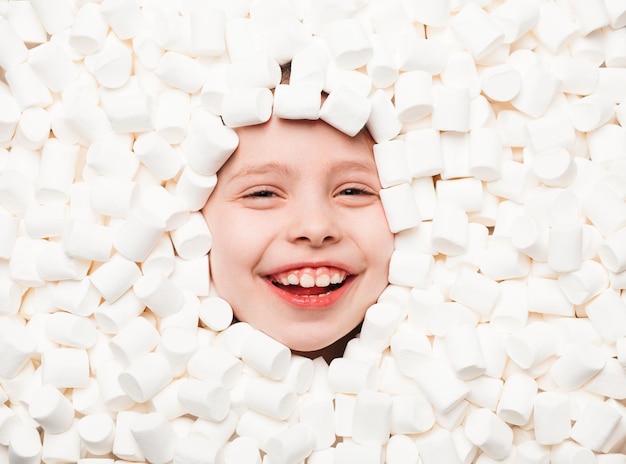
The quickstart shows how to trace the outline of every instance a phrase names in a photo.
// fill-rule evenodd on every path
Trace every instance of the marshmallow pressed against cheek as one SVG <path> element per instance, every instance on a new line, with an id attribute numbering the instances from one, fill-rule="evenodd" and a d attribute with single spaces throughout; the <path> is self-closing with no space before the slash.
<path id="1" fill-rule="evenodd" d="M 239 130 L 240 146 L 218 174 L 218 183 L 204 210 L 213 237 L 210 264 L 216 292 L 231 303 L 237 319 L 248 322 L 297 351 L 315 351 L 326 347 L 350 332 L 362 321 L 365 311 L 377 298 L 387 284 L 388 263 L 393 245 L 392 235 L 387 226 L 378 196 L 379 182 L 370 141 L 364 133 L 351 138 L 323 122 L 286 121 L 274 118 L 266 126 L 255 126 Z"/>

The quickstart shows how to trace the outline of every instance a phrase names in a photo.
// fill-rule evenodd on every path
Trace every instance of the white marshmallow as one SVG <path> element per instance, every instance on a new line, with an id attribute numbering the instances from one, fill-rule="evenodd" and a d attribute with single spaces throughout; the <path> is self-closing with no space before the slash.
<path id="1" fill-rule="evenodd" d="M 467 380 L 475 378 L 483 374 L 486 368 L 479 340 L 474 327 L 466 326 L 451 327 L 446 334 L 445 342 L 446 350 L 449 357 L 450 364 L 459 378 L 463 380 Z"/>
<path id="2" fill-rule="evenodd" d="M 102 400 L 106 407 L 113 411 L 118 411 L 117 421 L 117 431 L 122 433 L 122 429 L 124 417 L 129 411 L 124 410 L 132 407 L 135 403 L 123 390 L 118 381 L 118 375 L 123 372 L 123 367 L 115 361 L 111 360 L 107 360 L 100 364 L 95 371 L 99 394 L 101 395 Z"/>
<path id="3" fill-rule="evenodd" d="M 467 215 L 462 209 L 455 205 L 448 203 L 439 203 L 434 214 L 431 241 L 434 248 L 439 252 L 448 255 L 458 255 L 466 251 L 468 241 L 468 220 Z"/>
<path id="4" fill-rule="evenodd" d="M 567 150 L 563 148 L 556 148 L 533 155 L 532 168 L 536 176 L 546 185 L 552 187 L 566 187 L 575 178 L 577 171 L 576 164 Z"/>
<path id="5" fill-rule="evenodd" d="M 56 388 L 49 384 L 45 384 L 38 388 L 35 396 L 28 409 L 30 416 L 48 433 L 56 434 L 67 431 L 72 425 L 74 421 L 74 410 L 70 401 Z"/>
<path id="6" fill-rule="evenodd" d="M 593 325 L 607 343 L 613 343 L 622 338 L 626 335 L 626 326 L 623 325 L 626 320 L 626 312 L 624 311 L 626 304 L 615 290 L 608 288 L 601 293 L 587 304 L 585 308 L 587 316 Z"/>
<path id="7" fill-rule="evenodd" d="M 606 363 L 606 355 L 601 349 L 594 345 L 588 344 L 575 344 L 572 348 L 552 364 L 550 372 L 556 384 L 564 390 L 569 391 L 577 389 L 603 369 Z"/>
<path id="8" fill-rule="evenodd" d="M 133 261 L 140 262 L 144 260 L 160 239 L 163 232 L 165 231 L 166 225 L 162 219 L 157 217 L 145 209 L 136 209 L 133 214 L 128 216 L 115 232 L 113 239 L 113 245 L 118 252 L 126 258 Z"/>
<path id="9" fill-rule="evenodd" d="M 555 272 L 572 272 L 577 270 L 581 267 L 582 255 L 583 237 L 582 224 L 569 227 L 563 227 L 555 226 L 550 228 L 549 235 L 547 259 L 548 259 L 548 264 Z"/>
<path id="10" fill-rule="evenodd" d="M 102 412 L 83 416 L 77 423 L 77 430 L 82 443 L 89 452 L 97 456 L 102 456 L 111 453 L 115 434 L 115 423 L 109 414 Z"/>
<path id="11" fill-rule="evenodd" d="M 441 175 L 441 179 L 450 179 L 471 176 L 469 168 L 469 134 L 462 132 L 448 131 L 441 133 L 441 149 L 443 161 L 443 168 Z"/>
<path id="12" fill-rule="evenodd" d="M 590 132 L 609 122 L 614 117 L 614 107 L 612 102 L 607 96 L 600 94 L 593 94 L 577 100 L 570 105 L 570 116 L 574 127 L 578 130 L 584 132 Z"/>
<path id="13" fill-rule="evenodd" d="M 537 382 L 532 378 L 525 374 L 521 373 L 515 373 L 506 379 L 497 408 L 497 415 L 506 422 L 512 425 L 524 426 L 528 423 L 533 409 L 533 403 L 538 390 Z"/>
<path id="14" fill-rule="evenodd" d="M 570 400 L 567 394 L 560 392 L 539 392 L 535 398 L 534 403 L 534 422 L 535 434 L 537 442 L 544 445 L 551 445 L 560 443 L 570 435 L 571 428 L 570 405 Z"/>
<path id="15" fill-rule="evenodd" d="M 539 321 L 535 321 L 508 336 L 505 341 L 505 349 L 510 358 L 519 366 L 523 369 L 529 369 L 544 361 L 555 354 L 558 346 L 558 336 L 555 328 L 546 322 Z"/>
<path id="16" fill-rule="evenodd" d="M 343 358 L 336 358 L 331 361 L 328 370 L 328 381 L 330 386 L 335 392 L 342 393 L 356 393 L 363 390 L 376 390 L 379 381 L 378 374 L 376 367 L 373 363 L 362 360 Z"/>
<path id="17" fill-rule="evenodd" d="M 578 462 L 591 464 L 597 462 L 597 457 L 591 450 L 578 444 L 573 441 L 568 439 L 561 442 L 552 447 L 550 455 L 550 459 L 556 464 L 567 464 L 573 462 Z"/>
<path id="18" fill-rule="evenodd" d="M 427 72 L 419 70 L 403 72 L 394 85 L 394 101 L 399 120 L 404 123 L 415 122 L 433 112 L 434 102 L 434 92 L 432 80 L 432 76 Z"/>
<path id="19" fill-rule="evenodd" d="M 21 236 L 16 239 L 11 257 L 9 261 L 8 276 L 19 284 L 28 287 L 39 287 L 43 285 L 43 281 L 37 272 L 37 261 L 43 250 L 44 243 L 44 239 L 31 239 L 25 236 Z"/>
<path id="20" fill-rule="evenodd" d="M 390 140 L 397 136 L 401 130 L 402 124 L 399 120 L 396 109 L 390 98 L 386 94 L 383 90 L 378 89 L 370 96 L 371 106 L 371 111 L 366 126 L 372 137 L 376 143 L 381 143 L 385 141 Z"/>
<path id="21" fill-rule="evenodd" d="M 163 187 L 155 185 L 145 187 L 141 192 L 141 199 L 139 207 L 140 208 L 152 214 L 165 223 L 165 230 L 170 231 L 183 226 L 188 219 L 189 213 L 184 204 L 184 203 Z"/>
<path id="22" fill-rule="evenodd" d="M 48 434 L 44 436 L 41 459 L 44 462 L 63 461 L 76 462 L 80 459 L 81 451 L 81 447 L 80 438 L 77 432 L 75 424 L 66 431 L 56 434 Z"/>
<path id="23" fill-rule="evenodd" d="M 404 230 L 419 226 L 420 221 L 419 212 L 411 187 L 407 182 L 384 189 L 380 190 L 379 194 L 391 232 L 395 233 Z"/>
<path id="24" fill-rule="evenodd" d="M 626 270 L 626 251 L 623 245 L 623 239 L 626 235 L 626 227 L 623 227 L 608 235 L 599 246 L 597 250 L 602 263 L 611 273 L 619 273 Z"/>
<path id="25" fill-rule="evenodd" d="M 36 350 L 36 341 L 31 334 L 22 328 L 11 328 L 7 327 L 0 331 L 0 346 L 4 354 L 0 362 L 0 375 L 4 378 L 10 379 L 16 376 L 27 363 Z"/>
<path id="26" fill-rule="evenodd" d="M 225 52 L 226 46 L 224 34 L 226 25 L 226 16 L 225 11 L 221 8 L 215 8 L 199 4 L 195 6 L 189 14 L 191 41 L 191 50 L 194 54 L 212 56 L 218 56 Z"/>
<path id="27" fill-rule="evenodd" d="M 233 62 L 246 60 L 256 56 L 265 51 L 264 43 L 260 39 L 260 34 L 258 29 L 252 19 L 243 17 L 232 19 L 226 22 L 225 29 L 225 38 L 226 48 Z"/>
<path id="28" fill-rule="evenodd" d="M 75 166 L 78 157 L 79 149 L 79 145 L 68 145 L 58 141 L 57 139 L 51 138 L 44 142 L 37 181 L 36 199 L 42 203 L 47 203 L 60 200 L 64 201 L 69 198 L 71 185 L 74 179 Z"/>
<path id="29" fill-rule="evenodd" d="M 541 65 L 537 63 L 531 63 L 526 70 L 521 72 L 521 86 L 519 91 L 515 97 L 510 101 L 513 107 L 525 114 L 534 118 L 538 118 L 545 114 L 555 97 L 559 86 L 558 80 L 552 75 Z"/>
<path id="30" fill-rule="evenodd" d="M 419 359 L 423 356 L 431 353 L 431 348 L 429 340 L 423 332 L 407 328 L 396 331 L 392 337 L 390 343 L 391 353 L 393 356 L 397 369 L 404 375 L 408 377 L 414 377 L 418 375 Z"/>
<path id="31" fill-rule="evenodd" d="M 458 12 L 450 22 L 450 27 L 459 41 L 465 45 L 475 59 L 479 60 L 490 54 L 493 51 L 504 41 L 504 34 L 498 26 L 494 23 L 486 12 L 476 4 L 470 3 Z"/>
<path id="32" fill-rule="evenodd" d="M 483 197 L 483 191 L 482 184 L 479 180 L 470 178 L 461 178 L 463 179 L 443 180 L 436 180 L 436 186 L 437 202 L 453 204 L 466 212 L 479 211 L 482 209 Z"/>
<path id="33" fill-rule="evenodd" d="M 250 381 L 245 390 L 245 403 L 250 409 L 278 420 L 285 420 L 294 412 L 297 398 L 295 391 L 291 386 L 260 377 Z"/>
<path id="34" fill-rule="evenodd" d="M 41 238 L 60 237 L 63 232 L 64 224 L 67 219 L 68 213 L 68 207 L 64 204 L 50 204 L 30 207 L 24 214 L 24 226 L 27 233 L 30 238 Z"/>
<path id="35" fill-rule="evenodd" d="M 377 444 L 382 445 L 387 443 L 389 439 L 391 427 L 391 420 L 392 400 L 389 394 L 378 392 L 364 391 L 357 394 L 354 409 L 352 432 L 352 437 L 356 443 L 363 444 Z"/>
<path id="36" fill-rule="evenodd" d="M 154 127 L 157 134 L 170 144 L 178 144 L 183 140 L 187 133 L 187 126 L 190 116 L 190 99 L 188 94 L 182 91 L 175 89 L 168 89 L 160 93 L 156 102 L 156 113 L 153 118 L 154 120 Z M 168 163 L 164 163 L 167 167 L 172 161 Z M 165 166 L 160 166 L 162 171 Z"/>
<path id="37" fill-rule="evenodd" d="M 69 39 L 69 43 L 73 50 L 81 55 L 90 55 L 100 50 L 106 38 L 108 26 L 103 17 L 100 10 L 100 4 L 94 4 L 86 3 L 79 8 L 73 20 Z"/>
<path id="38" fill-rule="evenodd" d="M 346 20 L 333 21 L 326 25 L 321 32 L 321 37 L 325 40 L 331 55 L 338 66 L 345 69 L 356 69 L 368 63 L 373 55 L 373 49 L 368 35 L 362 23 L 355 18 L 344 19 Z"/>
<path id="39" fill-rule="evenodd" d="M 142 450 L 140 447 L 131 430 L 131 423 L 141 416 L 141 412 L 131 411 L 120 411 L 116 418 L 116 427 L 113 448 L 113 453 L 122 459 L 145 460 Z"/>
<path id="40" fill-rule="evenodd" d="M 0 142 L 9 142 L 13 136 L 21 115 L 20 109 L 14 97 L 9 94 L 2 94 L 0 97 Z"/>
<path id="41" fill-rule="evenodd" d="M 204 207 L 217 182 L 217 177 L 215 174 L 207 176 L 200 175 L 188 166 L 186 166 L 181 173 L 176 184 L 175 191 L 175 195 L 182 200 L 190 211 L 198 211 Z"/>
<path id="42" fill-rule="evenodd" d="M 320 111 L 320 119 L 339 130 L 350 136 L 355 136 L 364 127 L 370 116 L 372 104 L 368 98 L 359 95 L 351 89 L 347 87 L 338 87 L 331 92 L 322 105 Z"/>
<path id="43" fill-rule="evenodd" d="M 256 88 L 265 88 L 270 89 L 274 88 L 280 83 L 281 77 L 281 71 L 277 61 L 266 53 L 259 53 L 240 60 L 233 60 L 226 69 L 226 80 L 231 89 Z M 234 22 L 229 21 L 229 26 Z"/>
<path id="44" fill-rule="evenodd" d="M 391 41 L 384 35 L 379 33 L 371 36 L 372 52 L 372 56 L 366 65 L 366 71 L 374 86 L 379 89 L 383 89 L 393 85 L 399 76 L 399 70 L 393 52 L 393 47 Z"/>
<path id="45" fill-rule="evenodd" d="M 28 61 L 31 67 L 35 73 L 52 92 L 61 92 L 67 88 L 79 75 L 79 69 L 72 60 L 67 51 L 55 41 L 48 41 L 30 50 Z"/>
<path id="46" fill-rule="evenodd" d="M 331 447 L 336 440 L 335 431 L 334 405 L 331 399 L 323 398 L 318 398 L 312 395 L 306 395 L 297 403 L 297 411 L 300 422 L 308 426 L 313 433 L 314 437 L 314 450 L 320 450 Z"/>
<path id="47" fill-rule="evenodd" d="M 175 249 L 178 255 L 182 258 L 188 260 L 198 259 L 206 255 L 211 247 L 212 241 L 212 237 L 205 220 L 202 214 L 198 212 L 193 212 L 187 216 L 187 220 L 177 228 L 171 231 L 170 235 Z"/>
<path id="48" fill-rule="evenodd" d="M 470 390 L 466 398 L 471 403 L 477 406 L 487 408 L 496 412 L 497 405 L 503 389 L 503 382 L 501 379 L 489 377 L 484 375 L 467 381 L 466 384 Z"/>
<path id="49" fill-rule="evenodd" d="M 0 67 L 6 70 L 17 64 L 24 62 L 28 57 L 29 52 L 23 41 L 17 33 L 11 23 L 5 18 L 5 17 L 4 16 L 0 22 L 0 39 L 4 45 L 0 54 Z"/>
<path id="50" fill-rule="evenodd" d="M 13 96 L 22 111 L 32 107 L 40 107 L 44 108 L 52 104 L 52 97 L 50 92 L 43 82 L 37 77 L 28 63 L 24 62 L 13 66 L 5 71 L 5 78 Z"/>
<path id="51" fill-rule="evenodd" d="M 300 85 L 289 85 L 279 84 L 274 91 L 273 114 L 277 117 L 287 119 L 304 119 L 315 120 L 319 118 L 319 114 L 321 103 L 321 95 L 318 87 L 304 84 Z"/>
<path id="52" fill-rule="evenodd" d="M 77 95 L 63 99 L 63 112 L 60 116 L 62 119 L 62 124 L 78 139 L 73 142 L 81 142 L 84 146 L 90 142 L 96 142 L 98 138 L 103 138 L 112 131 L 111 124 L 103 108 L 100 107 L 83 95 Z M 89 147 L 90 152 L 99 154 L 101 147 L 105 142 L 100 141 L 100 144 L 94 143 Z M 116 164 L 115 168 L 125 167 L 130 163 L 128 162 L 120 166 Z M 107 159 L 110 163 L 112 153 L 107 153 Z M 110 170 L 114 166 L 109 166 Z"/>
<path id="53" fill-rule="evenodd" d="M 87 316 L 91 315 L 100 302 L 101 296 L 97 290 L 91 284 L 88 278 L 84 277 L 77 280 L 63 280 L 59 281 L 51 293 L 51 302 L 56 307 L 76 315 Z"/>
<path id="54" fill-rule="evenodd" d="M 196 339 L 197 328 L 178 327 L 168 324 L 165 328 L 161 328 L 161 337 L 156 351 L 164 356 L 168 361 L 175 377 L 179 377 L 185 373 L 187 369 L 187 362 L 196 350 L 198 343 Z"/>
<path id="55" fill-rule="evenodd" d="M 232 323 L 233 317 L 233 310 L 229 303 L 225 300 L 218 297 L 210 297 L 201 301 L 199 309 L 199 315 L 201 322 L 211 329 L 217 331 L 221 331 L 227 328 Z"/>
<path id="56" fill-rule="evenodd" d="M 465 434 L 469 440 L 477 446 L 488 456 L 494 459 L 499 460 L 508 456 L 512 449 L 513 439 L 513 432 L 509 426 L 491 411 L 482 407 L 471 412 L 467 418 L 465 424 Z"/>
<path id="57" fill-rule="evenodd" d="M 41 367 L 42 382 L 45 384 L 50 384 L 58 388 L 82 388 L 87 386 L 89 382 L 89 359 L 86 350 L 77 348 L 46 348 L 41 355 Z"/>
<path id="58" fill-rule="evenodd" d="M 70 219 L 67 223 L 63 235 L 63 248 L 67 255 L 74 258 L 99 261 L 104 261 L 108 260 L 110 255 L 113 241 L 113 232 L 109 227 L 103 226 L 78 219 Z"/>
<path id="59" fill-rule="evenodd" d="M 501 154 L 503 148 L 501 138 L 495 129 L 486 127 L 472 129 L 469 134 L 468 161 L 469 172 L 473 176 L 481 180 L 488 181 L 496 180 L 500 175 L 502 163 L 502 158 Z"/>
<path id="60" fill-rule="evenodd" d="M 625 6 L 619 3 L 608 2 L 607 4 L 605 1 L 605 5 L 610 21 L 610 26 L 614 29 L 619 29 L 626 25 L 626 10 Z"/>
<path id="61" fill-rule="evenodd" d="M 508 0 L 493 10 L 490 16 L 492 21 L 498 25 L 504 34 L 504 43 L 511 43 L 516 42 L 530 30 L 535 27 L 539 19 L 539 2 L 529 2 L 521 0 Z"/>
<path id="62" fill-rule="evenodd" d="M 604 2 L 600 3 L 597 5 L 591 5 L 585 2 L 577 1 L 576 0 L 571 2 L 570 6 L 580 33 L 585 36 L 597 29 L 599 29 L 609 25 L 610 19 L 607 9 Z"/>
<path id="63" fill-rule="evenodd" d="M 103 332 L 111 334 L 116 334 L 127 324 L 144 311 L 145 305 L 139 299 L 134 292 L 129 290 L 115 301 L 110 303 L 106 301 L 99 305 L 93 312 L 94 317 L 98 326 Z M 100 296 L 94 288 L 96 295 Z"/>
<path id="64" fill-rule="evenodd" d="M 126 218 L 137 202 L 138 196 L 138 183 L 114 177 L 97 176 L 90 184 L 89 199 L 89 203 L 94 213 L 101 215 L 123 218 Z"/>
<path id="65" fill-rule="evenodd" d="M 105 113 L 113 131 L 120 133 L 142 132 L 154 129 L 154 99 L 141 86 L 135 76 L 133 76 L 121 83 L 119 88 L 108 89 L 103 87 L 100 88 L 100 96 Z M 109 79 L 117 78 L 117 75 Z"/>
<path id="66" fill-rule="evenodd" d="M 132 418 L 129 424 L 130 430 L 139 448 L 147 460 L 151 462 L 168 462 L 173 458 L 175 449 L 175 436 L 170 424 L 165 419 L 160 413 L 147 413 L 145 414 L 140 414 Z"/>
<path id="67" fill-rule="evenodd" d="M 375 144 L 373 148 L 375 160 L 381 185 L 384 188 L 403 183 L 410 183 L 411 181 L 405 147 L 404 140 L 397 139 Z"/>
<path id="68" fill-rule="evenodd" d="M 133 285 L 133 291 L 140 301 L 148 307 L 153 312 L 161 317 L 166 317 L 177 313 L 183 305 L 184 299 L 182 290 L 170 279 L 158 273 L 144 273 Z"/>
<path id="69" fill-rule="evenodd" d="M 220 421 L 226 418 L 228 414 L 230 406 L 230 401 L 228 391 L 223 387 L 214 382 L 191 379 L 184 379 L 180 385 L 178 391 L 178 399 L 186 412 L 203 419 L 215 421 Z"/>
<path id="70" fill-rule="evenodd" d="M 576 36 L 578 31 L 575 24 L 559 3 L 541 4 L 538 23 L 531 29 L 535 35 L 551 52 L 555 54 L 571 41 Z"/>
<path id="71" fill-rule="evenodd" d="M 346 441 L 337 444 L 335 454 L 335 464 L 347 464 L 357 462 L 364 464 L 375 464 L 383 461 L 383 449 L 380 445 L 374 444 L 360 444 Z"/>
<path id="72" fill-rule="evenodd" d="M 132 57 L 130 48 L 125 45 L 113 35 L 107 35 L 101 49 L 95 53 L 85 57 L 84 62 L 86 67 L 91 71 L 99 85 L 105 89 L 116 89 L 120 88 L 126 84 L 131 76 L 132 68 Z"/>
<path id="73" fill-rule="evenodd" d="M 435 410 L 442 414 L 449 412 L 461 402 L 466 397 L 469 392 L 468 387 L 454 373 L 450 367 L 440 360 L 430 356 L 422 356 L 417 359 L 416 371 L 418 374 L 413 378 L 420 389 L 433 406 Z M 428 376 L 419 375 L 420 372 L 429 372 Z"/>
<path id="74" fill-rule="evenodd" d="M 52 341 L 65 346 L 85 349 L 90 348 L 95 345 L 97 338 L 97 334 L 95 325 L 90 319 L 69 313 L 59 311 L 49 315 L 45 321 L 45 332 L 47 337 Z"/>
<path id="75" fill-rule="evenodd" d="M 622 126 L 615 124 L 606 124 L 592 131 L 587 134 L 587 143 L 591 160 L 605 166 L 609 166 L 620 159 L 615 153 L 626 147 L 626 132 Z M 606 150 L 606 146 L 615 147 L 611 150 Z M 611 109 L 612 115 L 613 110 Z"/>
<path id="76" fill-rule="evenodd" d="M 451 432 L 442 428 L 438 428 L 428 433 L 422 435 L 415 441 L 419 454 L 420 458 L 424 464 L 433 464 L 443 459 L 448 462 L 457 464 L 463 462 L 460 458 Z"/>
<path id="77" fill-rule="evenodd" d="M 596 261 L 590 260 L 586 260 L 581 263 L 580 269 L 572 272 L 559 275 L 558 279 L 559 287 L 571 303 L 578 305 L 584 304 L 607 288 L 609 284 L 609 277 L 606 268 Z"/>
<path id="78" fill-rule="evenodd" d="M 238 137 L 233 129 L 223 126 L 219 119 L 208 113 L 197 109 L 192 117 L 188 134 L 181 146 L 189 167 L 199 174 L 209 176 L 215 174 L 234 151 L 238 144 Z"/>
<path id="79" fill-rule="evenodd" d="M 291 353 L 287 347 L 258 330 L 254 330 L 248 333 L 241 346 L 241 357 L 247 364 L 269 378 L 275 380 L 280 380 L 287 374 L 291 360 Z"/>
<path id="80" fill-rule="evenodd" d="M 604 182 L 598 182 L 595 186 L 590 189 L 581 200 L 580 207 L 583 213 L 600 232 L 603 236 L 607 237 L 626 226 L 626 206 L 614 190 L 613 190 Z M 611 254 L 605 252 L 603 253 L 607 259 Z M 605 265 L 612 263 L 604 263 Z M 603 249 L 606 250 L 607 246 Z"/>
<path id="81" fill-rule="evenodd" d="M 267 444 L 267 452 L 266 459 L 268 464 L 285 464 L 293 462 L 300 462 L 308 457 L 313 450 L 314 440 L 314 436 L 310 428 L 304 424 L 300 423 L 296 423 L 271 438 Z"/>
<path id="82" fill-rule="evenodd" d="M 136 317 L 122 328 L 117 334 L 110 339 L 109 344 L 109 348 L 115 359 L 124 366 L 128 366 L 148 353 L 156 347 L 159 340 L 159 334 L 153 324 L 148 321 L 145 317 Z"/>
<path id="83" fill-rule="evenodd" d="M 39 431 L 37 430 L 35 426 L 21 425 L 13 433 L 8 444 L 8 458 L 9 462 L 13 462 L 21 464 L 36 464 L 41 462 L 42 450 L 42 443 Z"/>
<path id="84" fill-rule="evenodd" d="M 139 403 L 144 403 L 149 400 L 158 392 L 172 381 L 172 370 L 164 356 L 155 352 L 151 352 L 138 359 L 134 362 L 118 376 L 118 381 L 122 389 L 130 398 Z"/>
<path id="85" fill-rule="evenodd" d="M 360 340 L 364 343 L 376 350 L 381 351 L 388 347 L 390 342 L 391 337 L 401 319 L 399 310 L 392 304 L 379 302 L 372 305 L 366 311 L 360 335 Z"/>
<path id="86" fill-rule="evenodd" d="M 273 98 L 272 92 L 267 88 L 263 87 L 254 87 L 243 89 L 237 89 L 227 93 L 223 97 L 221 108 L 221 114 L 225 125 L 232 128 L 260 124 L 267 122 L 270 118 L 272 114 Z"/>
<path id="87" fill-rule="evenodd" d="M 156 176 L 162 180 L 167 180 L 176 176 L 181 168 L 182 162 L 178 154 L 165 139 L 156 132 L 146 132 L 137 137 L 133 145 L 133 151 L 145 166 Z"/>
<path id="88" fill-rule="evenodd" d="M 422 129 L 410 131 L 405 135 L 405 143 L 407 156 L 409 164 L 409 172 L 414 178 L 418 178 L 437 175 L 441 173 L 443 169 L 443 157 L 441 139 L 439 131 L 432 129 Z"/>
<path id="89" fill-rule="evenodd" d="M 0 408 L 0 443 L 4 446 L 8 446 L 13 436 L 23 425 L 21 420 L 17 413 L 7 406 L 3 404 Z"/>
<path id="90" fill-rule="evenodd" d="M 208 69 L 197 60 L 181 53 L 172 51 L 168 51 L 160 58 L 155 70 L 156 75 L 168 86 L 190 93 L 195 93 L 201 88 L 208 75 Z"/>
<path id="91" fill-rule="evenodd" d="M 622 414 L 606 402 L 593 397 L 587 403 L 583 410 L 581 415 L 571 429 L 571 438 L 584 447 L 597 451 L 601 451 L 613 431 L 622 419 Z"/>
<path id="92" fill-rule="evenodd" d="M 470 125 L 470 96 L 467 88 L 455 87 L 444 85 L 437 85 L 433 87 L 433 97 L 432 124 L 433 128 L 442 131 L 468 132 Z"/>
<path id="93" fill-rule="evenodd" d="M 528 192 L 537 184 L 537 180 L 532 171 L 531 167 L 519 162 L 505 159 L 502 163 L 501 177 L 486 184 L 487 191 L 495 195 L 520 203 Z"/>
<path id="94" fill-rule="evenodd" d="M 427 39 L 413 30 L 400 32 L 399 36 L 405 39 L 396 44 L 396 58 L 399 68 L 404 71 L 422 70 L 432 75 L 440 74 L 445 68 L 450 52 L 450 45 L 444 41 L 436 37 Z"/>
<path id="95" fill-rule="evenodd" d="M 251 410 L 245 410 L 242 414 L 236 426 L 236 432 L 239 437 L 225 445 L 225 454 L 228 454 L 231 446 L 236 445 L 241 441 L 249 442 L 254 445 L 255 456 L 259 460 L 247 461 L 242 462 L 248 462 L 261 463 L 258 454 L 259 449 L 266 449 L 268 441 L 274 436 L 283 431 L 288 427 L 288 423 Z M 234 464 L 243 461 L 239 460 L 228 461 Z"/>
<path id="96" fill-rule="evenodd" d="M 433 256 L 425 253 L 409 251 L 394 250 L 391 257 L 389 267 L 389 273 L 388 277 L 391 284 L 427 289 L 432 281 L 433 276 L 432 274 L 435 263 Z"/>
<path id="97" fill-rule="evenodd" d="M 134 1 L 127 2 L 118 0 L 104 0 L 101 5 L 100 11 L 103 17 L 120 40 L 126 40 L 135 37 L 139 29 L 145 25 L 140 10 L 138 2 Z"/>
<path id="98" fill-rule="evenodd" d="M 137 265 L 132 261 L 128 260 L 119 254 L 114 254 L 111 259 L 90 274 L 89 278 L 91 282 L 105 299 L 110 302 L 114 301 L 124 294 L 141 276 L 141 272 Z"/>
<path id="99" fill-rule="evenodd" d="M 566 93 L 581 95 L 589 95 L 597 88 L 599 75 L 597 66 L 585 59 L 562 56 L 557 56 L 552 64 L 552 71 L 560 82 L 560 90 Z"/>

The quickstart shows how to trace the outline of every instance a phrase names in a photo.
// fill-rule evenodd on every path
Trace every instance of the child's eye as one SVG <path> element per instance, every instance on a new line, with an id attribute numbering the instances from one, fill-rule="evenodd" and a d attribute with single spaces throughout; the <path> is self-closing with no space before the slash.
<path id="1" fill-rule="evenodd" d="M 370 191 L 363 188 L 353 187 L 349 187 L 351 188 L 346 188 L 340 191 L 339 195 L 349 196 L 368 195 L 374 195 L 374 193 Z"/>
<path id="2" fill-rule="evenodd" d="M 276 194 L 273 192 L 269 190 L 258 190 L 260 191 L 255 191 L 247 194 L 243 197 L 248 198 L 270 198 L 275 196 Z"/>

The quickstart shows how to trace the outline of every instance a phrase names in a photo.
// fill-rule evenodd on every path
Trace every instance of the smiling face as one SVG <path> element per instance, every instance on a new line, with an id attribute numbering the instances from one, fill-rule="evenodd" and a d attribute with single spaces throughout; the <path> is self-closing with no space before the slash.
<path id="1" fill-rule="evenodd" d="M 239 147 L 219 172 L 217 185 L 203 211 L 213 237 L 210 259 L 211 274 L 217 293 L 231 304 L 237 319 L 248 323 L 298 352 L 312 352 L 329 346 L 350 332 L 361 322 L 368 307 L 374 303 L 387 284 L 389 259 L 393 248 L 393 234 L 389 231 L 378 193 L 380 186 L 372 151 L 372 141 L 364 132 L 352 138 L 321 121 L 288 120 L 272 118 L 267 124 L 238 128 Z"/>

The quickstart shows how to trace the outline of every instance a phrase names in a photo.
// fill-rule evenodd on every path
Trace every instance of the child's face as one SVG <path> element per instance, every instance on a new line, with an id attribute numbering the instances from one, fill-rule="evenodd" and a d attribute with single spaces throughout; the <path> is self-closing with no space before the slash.
<path id="1" fill-rule="evenodd" d="M 380 186 L 372 151 L 372 141 L 364 132 L 352 138 L 321 121 L 284 120 L 273 117 L 268 123 L 237 129 L 240 145 L 219 173 L 217 185 L 203 211 L 213 236 L 210 264 L 213 281 L 218 294 L 232 305 L 236 317 L 271 336 L 296 351 L 314 351 L 328 346 L 355 328 L 362 320 L 366 309 L 374 303 L 387 284 L 389 259 L 393 249 L 393 234 L 389 231 L 378 193 Z"/>

